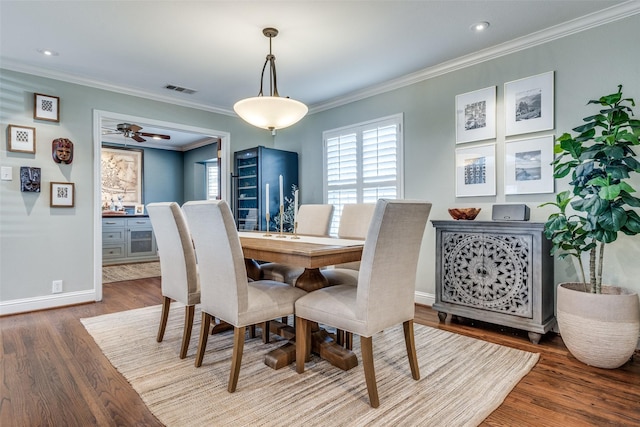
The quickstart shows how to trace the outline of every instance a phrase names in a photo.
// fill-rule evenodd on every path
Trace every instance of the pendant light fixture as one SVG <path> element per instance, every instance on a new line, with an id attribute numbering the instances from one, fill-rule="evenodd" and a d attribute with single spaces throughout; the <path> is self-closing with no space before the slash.
<path id="1" fill-rule="evenodd" d="M 244 99 L 237 102 L 233 107 L 236 113 L 245 121 L 257 127 L 270 130 L 274 133 L 276 129 L 281 129 L 287 127 L 296 123 L 304 117 L 308 111 L 308 107 L 300 101 L 294 100 L 288 97 L 280 97 L 277 87 L 277 80 L 275 62 L 275 57 L 272 53 L 271 46 L 272 38 L 278 36 L 278 30 L 274 28 L 265 28 L 262 33 L 269 38 L 269 53 L 263 66 L 260 84 L 260 90 L 258 96 Z M 270 90 L 269 95 L 264 95 L 263 90 L 264 75 L 268 63 L 269 65 Z"/>

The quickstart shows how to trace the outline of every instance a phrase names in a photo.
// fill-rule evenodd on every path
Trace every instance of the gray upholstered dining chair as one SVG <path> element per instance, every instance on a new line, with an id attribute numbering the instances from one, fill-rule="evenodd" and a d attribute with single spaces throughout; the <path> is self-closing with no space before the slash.
<path id="1" fill-rule="evenodd" d="M 356 239 L 365 240 L 376 205 L 375 203 L 363 203 L 361 204 L 347 204 L 343 206 L 338 229 L 338 237 L 346 239 Z M 336 265 L 331 268 L 322 269 L 322 273 L 328 281 L 329 286 L 342 285 L 342 284 L 357 285 L 358 273 L 360 266 L 360 261 L 345 263 Z"/>
<path id="2" fill-rule="evenodd" d="M 273 319 L 293 314 L 295 301 L 307 292 L 280 282 L 266 280 L 248 281 L 241 244 L 231 210 L 225 201 L 214 200 L 186 202 L 183 207 L 191 232 L 198 258 L 201 289 L 202 324 L 195 364 L 197 368 L 202 364 L 211 320 L 213 316 L 234 325 L 234 343 L 231 369 L 228 386 L 228 392 L 234 392 L 236 388 L 242 359 L 246 327 L 259 323 L 266 323 L 263 333 L 269 333 L 268 322 Z"/>
<path id="3" fill-rule="evenodd" d="M 319 236 L 329 236 L 329 232 L 334 208 L 333 204 L 304 204 L 299 207 L 297 218 L 298 222 L 297 233 L 302 235 Z M 261 278 L 267 280 L 274 280 L 294 285 L 297 278 L 304 272 L 304 268 L 294 267 L 278 263 L 265 263 L 260 265 Z"/>
<path id="4" fill-rule="evenodd" d="M 165 333 L 171 301 L 175 300 L 185 305 L 185 314 L 182 344 L 180 352 L 180 358 L 185 358 L 188 349 L 192 328 L 195 309 L 195 305 L 200 303 L 200 290 L 195 252 L 193 246 L 188 226 L 179 205 L 174 202 L 165 202 L 161 203 L 151 203 L 146 206 L 152 225 L 159 252 L 161 272 L 161 291 L 163 298 L 161 319 L 157 337 L 158 342 L 162 341 Z"/>
<path id="5" fill-rule="evenodd" d="M 414 339 L 413 321 L 415 308 L 414 300 L 417 265 L 422 239 L 432 204 L 426 202 L 380 199 L 377 204 L 365 242 L 357 286 L 341 285 L 323 288 L 298 299 L 295 304 L 296 328 L 296 368 L 298 373 L 302 373 L 310 354 L 312 321 L 341 329 L 359 335 L 366 383 L 371 407 L 379 407 L 379 401 L 374 369 L 372 335 L 402 322 L 409 363 L 413 379 L 418 380 L 420 376 Z"/>

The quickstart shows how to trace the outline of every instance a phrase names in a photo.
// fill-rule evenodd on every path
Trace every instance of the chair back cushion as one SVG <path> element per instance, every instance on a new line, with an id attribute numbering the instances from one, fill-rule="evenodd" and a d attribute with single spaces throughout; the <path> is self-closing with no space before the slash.
<path id="1" fill-rule="evenodd" d="M 363 203 L 361 204 L 348 204 L 344 205 L 340 219 L 338 234 L 338 238 L 351 239 L 365 239 L 372 219 L 376 204 L 374 203 Z M 360 262 L 352 262 L 335 265 L 334 267 L 355 270 L 359 270 L 360 266 Z"/>
<path id="2" fill-rule="evenodd" d="M 211 200 L 209 201 L 192 201 L 184 204 L 183 209 L 190 227 L 198 259 L 201 288 L 201 302 L 202 310 L 234 325 L 238 324 L 238 313 L 248 311 L 248 282 L 242 249 L 235 223 L 230 209 L 225 200 Z"/>
<path id="3" fill-rule="evenodd" d="M 376 204 L 374 203 L 362 203 L 360 204 L 345 204 L 343 207 L 339 225 L 338 236 L 339 238 L 350 239 L 365 239 L 375 210 Z"/>
<path id="4" fill-rule="evenodd" d="M 298 225 L 297 232 L 298 234 L 318 236 L 328 236 L 334 208 L 333 204 L 304 204 L 299 207 L 297 218 Z"/>
<path id="5" fill-rule="evenodd" d="M 179 205 L 174 202 L 165 202 L 161 203 L 151 203 L 146 206 L 152 225 L 159 253 L 161 270 L 161 287 L 163 295 L 187 305 L 193 305 L 200 302 L 200 293 L 195 252 L 193 246 L 188 226 Z"/>
<path id="6" fill-rule="evenodd" d="M 364 322 L 367 330 L 364 335 L 369 336 L 381 330 L 414 318 L 415 281 L 418 259 L 424 232 L 431 207 L 431 203 L 419 201 L 380 199 L 377 203 L 365 242 L 358 279 L 356 303 L 356 317 Z"/>

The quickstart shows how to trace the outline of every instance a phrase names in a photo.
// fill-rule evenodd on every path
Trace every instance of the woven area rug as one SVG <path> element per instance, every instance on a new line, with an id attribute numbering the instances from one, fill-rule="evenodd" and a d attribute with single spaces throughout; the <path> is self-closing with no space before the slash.
<path id="1" fill-rule="evenodd" d="M 160 262 L 144 262 L 142 263 L 136 263 L 107 266 L 102 266 L 102 277 L 103 283 L 109 283 L 128 280 L 132 280 L 153 277 L 161 277 Z"/>
<path id="2" fill-rule="evenodd" d="M 294 364 L 276 371 L 263 363 L 266 352 L 285 343 L 280 340 L 264 345 L 259 337 L 246 340 L 238 385 L 235 393 L 227 393 L 233 331 L 210 336 L 202 368 L 194 367 L 200 316 L 197 308 L 191 345 L 186 359 L 180 360 L 178 356 L 182 334 L 183 306 L 173 303 L 164 341 L 158 344 L 155 339 L 160 315 L 160 305 L 81 320 L 111 363 L 124 375 L 155 416 L 167 426 L 436 426 L 476 426 L 499 406 L 512 389 L 536 364 L 538 355 L 415 324 L 415 334 L 421 378 L 418 382 L 411 379 L 401 325 L 373 336 L 375 367 L 381 406 L 375 410 L 369 406 L 362 365 L 345 372 L 314 356 L 303 374 L 296 373 Z M 359 338 L 354 338 L 354 350 L 360 360 Z"/>

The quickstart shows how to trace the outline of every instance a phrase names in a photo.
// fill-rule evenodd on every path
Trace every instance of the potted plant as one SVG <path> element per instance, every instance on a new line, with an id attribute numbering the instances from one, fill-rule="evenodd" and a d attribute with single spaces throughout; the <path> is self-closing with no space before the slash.
<path id="1" fill-rule="evenodd" d="M 620 287 L 602 284 L 605 249 L 606 245 L 615 241 L 621 232 L 631 237 L 640 233 L 640 216 L 632 209 L 640 207 L 640 199 L 632 195 L 635 191 L 629 182 L 634 174 L 640 172 L 640 163 L 634 157 L 632 146 L 639 144 L 640 120 L 632 119 L 635 103 L 632 98 L 623 98 L 621 84 L 617 92 L 587 103 L 600 105 L 600 111 L 583 119 L 586 123 L 573 129 L 575 136 L 565 133 L 555 140 L 554 178 L 560 179 L 570 175 L 570 189 L 557 194 L 555 202 L 545 203 L 556 207 L 557 211 L 550 215 L 545 225 L 545 235 L 552 241 L 552 255 L 575 257 L 579 266 L 580 282 L 559 284 L 557 295 L 557 317 L 560 334 L 570 352 L 579 360 L 589 365 L 605 368 L 616 368 L 624 364 L 633 355 L 640 333 L 640 305 L 637 292 Z M 590 255 L 587 278 L 581 255 L 586 252 Z"/>

